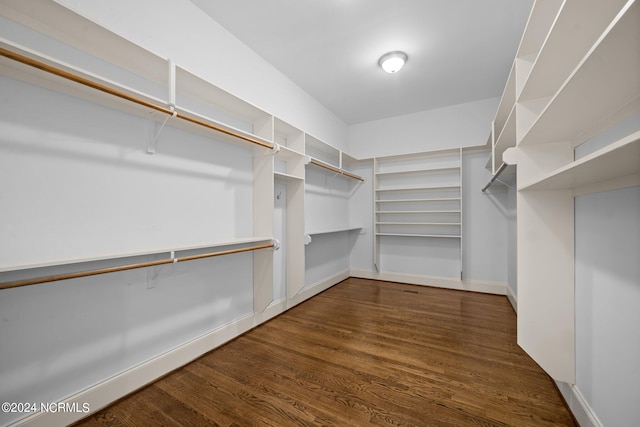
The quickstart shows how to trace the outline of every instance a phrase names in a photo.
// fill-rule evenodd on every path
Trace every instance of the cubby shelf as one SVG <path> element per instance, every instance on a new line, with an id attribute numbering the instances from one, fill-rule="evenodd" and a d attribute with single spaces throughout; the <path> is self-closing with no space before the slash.
<path id="1" fill-rule="evenodd" d="M 640 185 L 640 130 L 626 137 L 582 158 L 556 170 L 531 183 L 524 183 L 518 190 L 550 190 L 573 189 L 636 175 L 635 182 Z"/>

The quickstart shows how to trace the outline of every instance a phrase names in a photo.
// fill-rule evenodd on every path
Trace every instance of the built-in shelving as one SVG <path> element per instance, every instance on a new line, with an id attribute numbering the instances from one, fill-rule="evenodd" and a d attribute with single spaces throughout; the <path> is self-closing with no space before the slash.
<path id="1" fill-rule="evenodd" d="M 490 139 L 496 138 L 491 158 L 493 183 L 517 165 L 517 228 L 518 342 L 555 380 L 575 383 L 574 246 L 574 199 L 576 195 L 640 184 L 640 135 L 637 131 L 575 161 L 573 149 L 591 138 L 607 132 L 640 111 L 640 3 L 636 0 L 584 1 L 536 0 L 515 59 L 515 77 L 513 68 L 497 113 Z M 507 163 L 502 164 L 501 154 L 510 149 Z M 508 119 L 503 119 L 505 111 L 511 111 Z"/>
<path id="2" fill-rule="evenodd" d="M 446 150 L 436 152 L 378 158 L 374 159 L 374 199 L 375 203 L 374 220 L 375 231 L 374 246 L 375 264 L 379 271 L 384 263 L 380 258 L 381 247 L 384 243 L 381 238 L 385 236 L 403 237 L 442 238 L 462 239 L 462 193 L 461 189 L 462 173 L 461 150 Z M 462 245 L 460 251 L 460 267 L 462 254 Z"/>
<path id="3" fill-rule="evenodd" d="M 640 3 L 630 1 L 609 25 L 559 89 L 548 102 L 528 130 L 524 127 L 518 145 L 522 146 L 560 141 L 570 142 L 575 146 L 599 130 L 603 130 L 620 119 L 620 110 L 639 100 L 640 88 L 640 75 L 637 71 L 640 63 L 640 49 L 625 49 L 620 47 L 637 44 L 640 37 Z"/>

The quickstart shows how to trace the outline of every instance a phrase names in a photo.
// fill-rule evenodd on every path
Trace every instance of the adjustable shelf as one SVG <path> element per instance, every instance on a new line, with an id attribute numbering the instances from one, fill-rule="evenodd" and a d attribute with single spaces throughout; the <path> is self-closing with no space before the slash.
<path id="1" fill-rule="evenodd" d="M 433 234 L 420 234 L 398 233 L 376 233 L 376 236 L 383 236 L 406 237 L 410 237 L 433 238 L 438 238 L 457 239 L 461 239 L 461 235 L 455 235 Z"/>

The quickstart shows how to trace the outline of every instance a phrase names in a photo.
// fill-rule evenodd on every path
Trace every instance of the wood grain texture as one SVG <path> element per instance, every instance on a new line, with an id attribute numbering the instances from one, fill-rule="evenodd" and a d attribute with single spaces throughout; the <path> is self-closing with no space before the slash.
<path id="1" fill-rule="evenodd" d="M 550 379 L 516 344 L 516 318 L 506 298 L 499 296 L 350 278 L 180 369 L 153 384 L 80 422 L 77 426 L 137 426 L 141 425 L 252 426 L 325 425 L 342 426 L 376 425 L 393 426 L 575 426 L 574 421 Z"/>

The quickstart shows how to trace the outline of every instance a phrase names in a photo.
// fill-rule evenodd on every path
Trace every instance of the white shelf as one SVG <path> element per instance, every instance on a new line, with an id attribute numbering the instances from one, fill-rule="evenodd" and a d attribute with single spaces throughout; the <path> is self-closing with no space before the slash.
<path id="1" fill-rule="evenodd" d="M 61 45 L 56 47 L 56 56 L 62 62 L 66 62 L 86 71 L 98 73 L 107 79 L 118 81 L 125 86 L 136 87 L 141 85 L 156 96 L 166 96 L 168 84 L 167 60 L 154 54 L 130 41 L 96 24 L 92 21 L 51 0 L 31 0 L 27 2 L 4 2 L 1 15 L 29 29 L 14 41 L 39 51 L 44 40 L 49 37 L 61 42 Z M 96 46 L 100 48 L 99 57 L 95 56 Z"/>
<path id="2" fill-rule="evenodd" d="M 342 227 L 330 229 L 322 230 L 317 230 L 309 231 L 304 234 L 306 234 L 310 236 L 323 234 L 327 234 L 343 232 L 347 232 L 351 231 L 360 230 L 364 227 L 360 226 L 350 226 L 348 227 Z"/>
<path id="3" fill-rule="evenodd" d="M 359 181 L 364 182 L 364 178 L 363 178 L 344 169 L 335 166 L 310 156 L 309 157 L 310 160 L 308 164 L 316 167 L 325 169 L 330 171 L 338 176 L 342 176 L 346 178 L 354 179 Z"/>
<path id="4" fill-rule="evenodd" d="M 300 153 L 304 152 L 304 132 L 301 130 L 287 123 L 276 117 L 274 117 L 274 142 L 284 147 Z"/>
<path id="5" fill-rule="evenodd" d="M 448 235 L 426 234 L 412 234 L 390 233 L 376 233 L 376 236 L 384 236 L 407 237 L 415 237 L 438 238 L 452 238 L 459 239 L 462 237 L 459 235 Z"/>
<path id="6" fill-rule="evenodd" d="M 255 135 L 251 133 L 216 120 L 198 113 L 176 105 L 175 111 L 196 119 L 221 130 L 210 128 L 183 120 L 170 120 L 171 126 L 187 130 L 194 133 L 198 133 L 209 137 L 213 136 L 218 139 L 222 139 L 228 142 L 237 142 L 250 140 L 257 141 L 266 146 L 272 146 L 272 142 L 268 140 Z"/>
<path id="7" fill-rule="evenodd" d="M 441 167 L 420 169 L 408 170 L 388 172 L 380 172 L 376 173 L 376 176 L 383 176 L 406 175 L 411 174 L 434 173 L 439 173 L 456 172 L 460 170 L 460 165 L 455 167 Z"/>
<path id="8" fill-rule="evenodd" d="M 405 226 L 403 225 L 412 226 L 418 225 L 439 226 L 459 226 L 462 224 L 460 223 L 452 223 L 436 222 L 432 223 L 418 222 L 376 222 L 376 225 L 396 225 Z"/>
<path id="9" fill-rule="evenodd" d="M 110 254 L 106 254 L 96 257 L 72 259 L 64 259 L 34 264 L 5 266 L 0 266 L 0 272 L 16 271 L 47 267 L 77 264 L 97 261 L 112 260 L 125 258 L 167 253 L 176 252 L 180 252 L 228 246 L 266 242 L 270 242 L 274 239 L 271 237 L 251 237 L 247 238 L 234 238 L 188 246 L 159 248 L 126 253 Z"/>
<path id="10" fill-rule="evenodd" d="M 385 188 L 379 188 L 374 191 L 378 192 L 405 192 L 425 190 L 445 190 L 449 189 L 451 190 L 460 189 L 460 185 L 456 186 L 433 186 L 411 187 L 407 187 Z"/>
<path id="11" fill-rule="evenodd" d="M 542 190 L 573 189 L 626 177 L 640 174 L 640 130 L 630 135 L 597 151 L 552 172 L 533 182 L 523 184 L 518 190 Z"/>
<path id="12" fill-rule="evenodd" d="M 286 161 L 291 160 L 295 160 L 306 157 L 303 153 L 302 153 L 285 146 L 279 145 L 279 149 L 277 153 L 275 155 L 276 157 Z"/>
<path id="13" fill-rule="evenodd" d="M 551 30 L 546 38 L 526 80 L 519 99 L 524 100 L 542 96 L 552 96 L 560 87 L 601 34 L 626 2 L 626 0 L 614 0 L 600 1 L 585 1 L 566 2 L 562 8 L 562 12 L 553 23 Z"/>
<path id="14" fill-rule="evenodd" d="M 496 114 L 493 124 L 493 131 L 497 134 L 501 134 L 508 117 L 511 115 L 511 110 L 516 100 L 516 78 L 515 61 L 511 68 Z M 491 134 L 489 139 L 490 145 L 492 145 L 491 140 Z"/>
<path id="15" fill-rule="evenodd" d="M 2 75 L 24 81 L 48 89 L 67 94 L 112 108 L 142 117 L 158 120 L 164 120 L 167 115 L 152 108 L 140 105 L 115 96 L 108 95 L 101 91 L 88 86 L 53 74 L 31 66 L 26 65 L 4 56 L 0 56 L 0 71 Z M 141 100 L 155 106 L 166 109 L 166 101 L 152 96 L 127 86 L 86 71 L 70 64 L 58 60 L 7 40 L 0 38 L 0 47 L 16 54 L 44 64 L 84 80 Z"/>
<path id="16" fill-rule="evenodd" d="M 251 128 L 244 131 L 250 134 L 267 139 L 271 142 L 272 136 L 272 126 L 267 125 L 271 123 L 271 115 L 247 102 L 219 88 L 200 77 L 177 65 L 175 70 L 176 100 L 176 105 L 182 105 L 190 109 L 195 109 L 190 104 L 195 103 L 198 109 L 206 112 L 210 111 L 212 116 L 219 113 L 225 119 L 213 119 L 218 122 L 223 121 L 234 127 L 241 128 L 234 123 L 245 123 Z M 263 125 L 268 128 L 263 131 Z"/>
<path id="17" fill-rule="evenodd" d="M 408 210 L 410 211 L 376 211 L 377 214 L 430 214 L 451 213 L 461 213 L 461 211 L 459 210 L 412 210 L 414 211 Z"/>
<path id="18" fill-rule="evenodd" d="M 461 198 L 430 198 L 425 199 L 421 198 L 422 199 L 402 199 L 382 200 L 378 199 L 374 201 L 377 203 L 396 203 L 417 202 L 429 202 L 456 201 L 460 201 Z"/>
<path id="19" fill-rule="evenodd" d="M 321 162 L 339 169 L 341 168 L 341 154 L 340 150 L 308 134 L 305 134 L 305 154 Z"/>
<path id="20" fill-rule="evenodd" d="M 578 138 L 587 134 L 594 128 L 603 128 L 617 118 L 620 110 L 638 99 L 640 95 L 640 40 L 638 34 L 638 22 L 640 22 L 640 2 L 634 2 L 617 17 L 599 39 L 541 113 L 528 131 L 523 132 L 519 145 L 529 145 L 560 141 L 578 142 Z"/>
<path id="21" fill-rule="evenodd" d="M 495 160 L 495 164 L 498 165 L 503 162 L 502 156 L 505 150 L 516 145 L 516 106 L 513 104 L 503 128 L 496 141 L 492 151 Z M 497 171 L 492 170 L 492 174 Z"/>
<path id="22" fill-rule="evenodd" d="M 281 179 L 285 181 L 291 181 L 300 182 L 304 181 L 304 178 L 297 176 L 293 175 L 274 171 L 274 178 L 279 179 Z"/>

